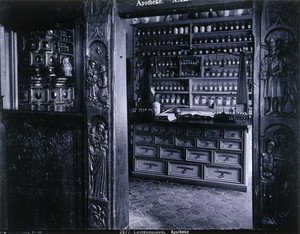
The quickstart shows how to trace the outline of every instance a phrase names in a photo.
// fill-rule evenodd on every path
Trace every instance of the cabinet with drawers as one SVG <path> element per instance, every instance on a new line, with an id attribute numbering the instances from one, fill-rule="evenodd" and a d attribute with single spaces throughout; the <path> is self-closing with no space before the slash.
<path id="1" fill-rule="evenodd" d="M 248 135 L 248 127 L 246 126 L 231 124 L 208 124 L 202 123 L 198 124 L 194 123 L 170 123 L 155 122 L 151 123 L 132 123 L 132 132 L 133 164 L 132 175 L 142 177 L 171 180 L 181 182 L 188 182 L 208 186 L 219 187 L 242 191 L 247 191 L 247 186 L 246 182 L 247 172 L 248 151 L 246 143 Z"/>

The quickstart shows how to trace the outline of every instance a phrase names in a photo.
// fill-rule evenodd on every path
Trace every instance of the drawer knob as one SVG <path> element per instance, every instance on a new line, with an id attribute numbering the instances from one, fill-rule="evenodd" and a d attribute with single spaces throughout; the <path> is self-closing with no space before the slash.
<path id="1" fill-rule="evenodd" d="M 217 177 L 219 178 L 223 178 L 224 177 L 224 173 L 223 172 Z"/>
<path id="2" fill-rule="evenodd" d="M 231 133 L 231 136 L 234 137 L 235 135 L 235 133 Z"/>
<path id="3" fill-rule="evenodd" d="M 205 142 L 205 144 L 207 147 L 210 143 L 209 142 Z"/>
<path id="4" fill-rule="evenodd" d="M 228 161 L 229 159 L 228 155 L 224 160 L 224 161 Z"/>

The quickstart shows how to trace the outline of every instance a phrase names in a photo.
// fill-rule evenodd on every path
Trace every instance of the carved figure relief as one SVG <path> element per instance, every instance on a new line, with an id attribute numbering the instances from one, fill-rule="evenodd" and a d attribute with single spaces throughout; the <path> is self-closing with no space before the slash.
<path id="1" fill-rule="evenodd" d="M 260 157 L 261 182 L 262 200 L 262 212 L 263 216 L 262 223 L 271 225 L 284 223 L 290 211 L 289 201 L 291 194 L 291 187 L 293 176 L 294 176 L 292 170 L 293 160 L 291 157 L 293 154 L 293 147 L 294 145 L 292 132 L 289 128 L 283 125 L 278 124 L 272 126 L 265 131 L 264 140 L 264 151 Z"/>
<path id="2" fill-rule="evenodd" d="M 89 65 L 87 71 L 87 84 L 89 88 L 89 92 L 88 96 L 90 101 L 95 102 L 97 101 L 97 95 L 99 90 L 98 87 L 99 75 L 98 77 L 97 63 L 95 60 L 89 60 Z"/>
<path id="3" fill-rule="evenodd" d="M 99 41 L 94 41 L 90 46 L 89 57 L 87 71 L 87 97 L 88 101 L 91 101 L 94 106 L 99 106 L 103 108 L 108 108 L 108 100 L 109 96 L 108 87 L 107 59 L 107 51 L 105 45 Z"/>
<path id="4" fill-rule="evenodd" d="M 107 127 L 103 120 L 99 116 L 95 116 L 89 125 L 88 130 L 88 140 L 89 146 L 88 150 L 89 156 L 89 167 L 90 183 L 89 196 L 96 198 L 107 199 L 107 165 L 108 143 L 108 132 Z"/>
<path id="5" fill-rule="evenodd" d="M 265 114 L 271 116 L 277 116 L 291 114 L 295 114 L 296 112 L 297 83 L 296 79 L 296 63 L 297 59 L 295 53 L 295 38 L 291 31 L 282 28 L 282 23 L 279 16 L 278 20 L 268 33 L 265 39 L 267 53 L 261 62 L 260 78 L 264 81 L 264 88 L 265 108 L 266 106 Z"/>

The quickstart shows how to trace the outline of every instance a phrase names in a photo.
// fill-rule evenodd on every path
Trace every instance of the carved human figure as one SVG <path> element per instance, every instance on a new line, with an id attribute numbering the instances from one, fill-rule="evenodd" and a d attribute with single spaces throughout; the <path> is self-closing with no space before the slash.
<path id="1" fill-rule="evenodd" d="M 264 97 L 269 105 L 268 109 L 264 114 L 271 115 L 278 115 L 282 113 L 282 108 L 283 88 L 282 86 L 284 74 L 284 62 L 281 56 L 280 50 L 282 49 L 282 45 L 283 43 L 282 39 L 276 39 L 271 38 L 267 43 L 267 47 L 269 54 L 265 56 L 261 63 L 261 71 L 260 75 L 261 79 L 265 80 L 265 84 Z"/>
<path id="2" fill-rule="evenodd" d="M 98 80 L 99 94 L 99 98 L 100 102 L 105 106 L 103 107 L 107 107 L 108 93 L 108 79 L 107 74 L 106 67 L 103 63 L 100 68 L 100 79 Z"/>
<path id="3" fill-rule="evenodd" d="M 90 168 L 90 195 L 94 197 L 101 198 L 106 198 L 106 172 L 107 174 L 106 167 L 107 162 L 108 140 L 108 134 L 105 126 L 103 122 L 99 121 L 96 125 L 90 125 L 89 130 L 89 146 Z"/>
<path id="4" fill-rule="evenodd" d="M 68 57 L 64 57 L 62 61 L 61 68 L 61 72 L 62 72 L 64 76 L 72 76 L 72 65 L 70 61 L 70 58 Z"/>
<path id="5" fill-rule="evenodd" d="M 274 192 L 274 181 L 276 170 L 276 164 L 274 156 L 274 152 L 275 142 L 271 140 L 269 140 L 266 144 L 266 152 L 262 153 L 261 158 L 261 173 L 263 198 L 264 205 L 263 210 L 265 222 L 270 224 L 274 223 L 273 216 L 274 218 L 273 210 L 275 203 L 274 205 L 274 200 L 273 196 Z"/>
<path id="6" fill-rule="evenodd" d="M 97 96 L 99 89 L 98 84 L 99 80 L 98 73 L 97 67 L 96 69 L 97 64 L 95 60 L 90 60 L 89 63 L 88 69 L 87 73 L 88 73 L 87 79 L 87 83 L 89 87 L 89 98 L 92 102 L 93 101 L 97 100 Z"/>

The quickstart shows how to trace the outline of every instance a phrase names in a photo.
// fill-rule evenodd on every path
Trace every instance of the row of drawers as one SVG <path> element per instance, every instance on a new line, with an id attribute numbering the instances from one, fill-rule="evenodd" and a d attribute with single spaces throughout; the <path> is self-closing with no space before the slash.
<path id="1" fill-rule="evenodd" d="M 221 140 L 216 139 L 200 138 L 193 138 L 173 136 L 169 136 L 149 135 L 145 135 L 135 134 L 134 137 L 134 142 L 138 144 L 140 143 L 151 144 L 162 145 L 166 145 L 170 146 L 173 145 L 181 147 L 194 147 L 210 149 L 220 149 L 227 150 L 242 151 L 243 149 L 243 145 L 242 141 L 235 140 L 219 139 Z"/>
<path id="2" fill-rule="evenodd" d="M 221 139 L 219 138 L 231 139 L 242 140 L 243 138 L 243 131 L 242 129 L 212 128 L 191 127 L 181 127 L 175 126 L 169 127 L 162 125 L 153 125 L 153 126 L 149 124 L 136 124 L 134 128 L 134 132 L 141 134 L 154 134 L 167 135 L 194 136 L 208 138 L 216 138 Z"/>
<path id="3" fill-rule="evenodd" d="M 140 145 L 136 144 L 134 151 L 135 156 L 139 156 L 153 158 L 159 158 L 173 160 L 179 160 L 195 162 L 202 163 L 216 163 L 229 165 L 242 166 L 243 160 L 241 152 L 236 152 L 217 150 L 214 151 L 210 150 L 206 150 L 194 148 L 186 148 L 180 147 L 178 148 L 161 146 L 147 145 Z"/>
<path id="4" fill-rule="evenodd" d="M 238 184 L 243 183 L 242 170 L 241 168 L 231 168 L 212 165 L 200 165 L 194 164 L 180 163 L 172 161 L 158 160 L 154 160 L 139 158 L 135 158 L 135 171 L 137 172 L 149 174 L 156 174 L 168 176 L 199 180 L 216 181 L 223 182 L 234 183 Z"/>

